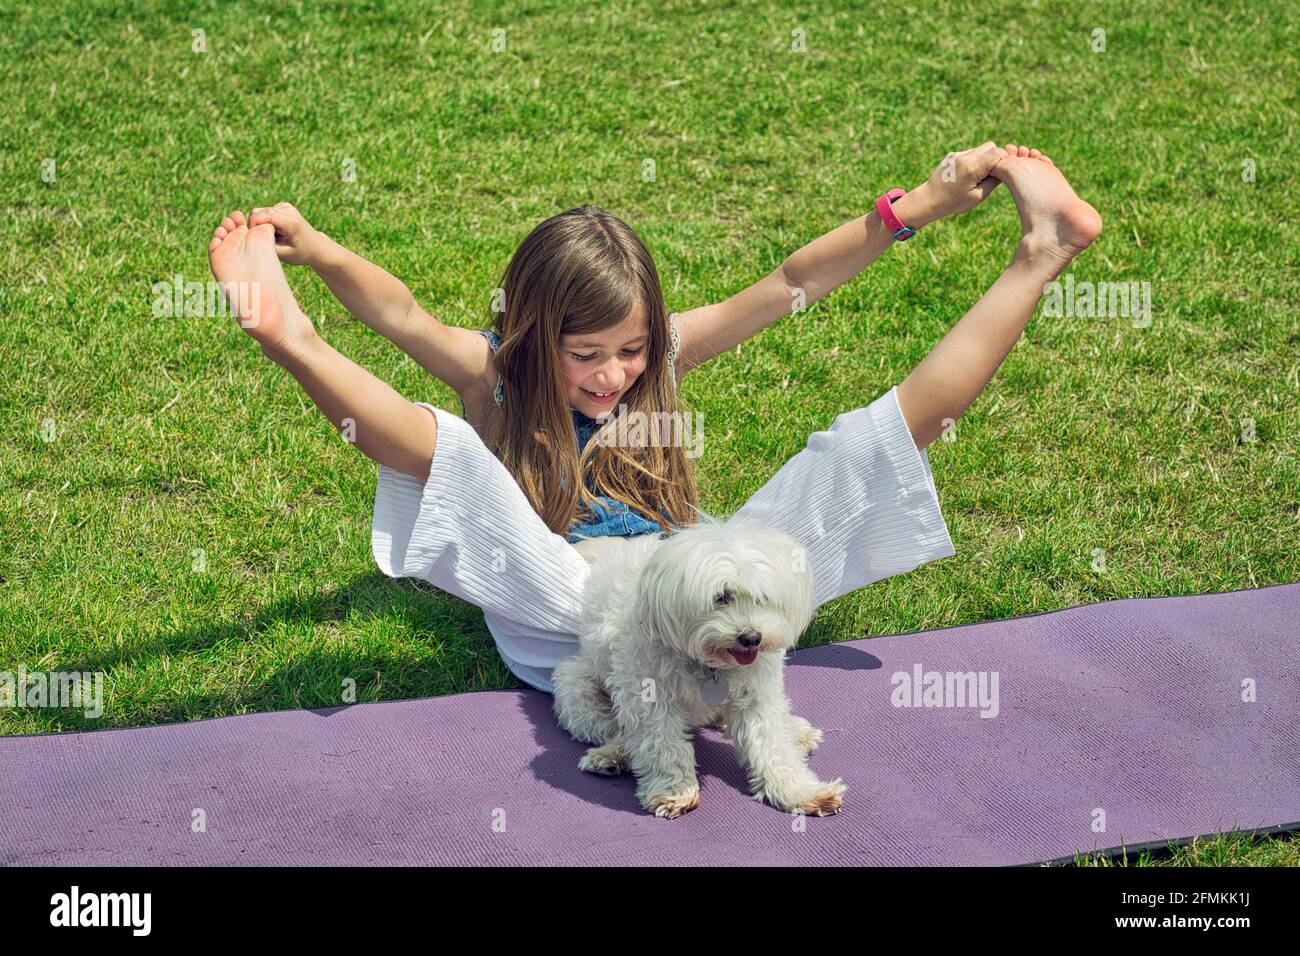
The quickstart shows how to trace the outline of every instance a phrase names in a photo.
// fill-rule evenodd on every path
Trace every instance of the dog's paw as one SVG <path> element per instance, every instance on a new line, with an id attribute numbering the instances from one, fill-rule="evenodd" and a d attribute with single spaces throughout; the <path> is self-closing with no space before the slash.
<path id="1" fill-rule="evenodd" d="M 797 809 L 807 815 L 823 816 L 838 813 L 842 806 L 842 797 L 848 787 L 839 777 L 829 782 L 812 780 L 806 784 L 779 784 L 759 788 L 752 794 L 755 800 L 763 800 L 784 811 L 791 812 Z"/>
<path id="2" fill-rule="evenodd" d="M 804 718 L 792 715 L 790 725 L 792 741 L 806 756 L 816 749 L 823 739 L 823 732 Z"/>
<path id="3" fill-rule="evenodd" d="M 625 773 L 629 768 L 629 757 L 620 742 L 607 744 L 589 749 L 580 760 L 578 766 L 581 771 L 613 776 Z"/>
<path id="4" fill-rule="evenodd" d="M 834 814 L 840 812 L 842 805 L 842 799 L 847 787 L 840 777 L 826 783 L 819 783 L 817 788 L 812 793 L 805 796 L 798 806 L 805 814 L 821 816 Z"/>
<path id="5" fill-rule="evenodd" d="M 647 794 L 642 804 L 645 809 L 661 818 L 674 819 L 699 806 L 699 789 L 697 784 L 689 788 L 678 791 L 657 791 Z"/>

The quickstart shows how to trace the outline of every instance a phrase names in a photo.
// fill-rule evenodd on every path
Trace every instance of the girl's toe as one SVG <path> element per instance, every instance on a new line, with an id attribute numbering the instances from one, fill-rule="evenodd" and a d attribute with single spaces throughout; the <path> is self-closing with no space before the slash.
<path id="1" fill-rule="evenodd" d="M 219 241 L 225 238 L 228 232 L 224 227 L 218 226 L 214 233 L 214 238 Z"/>
<path id="2" fill-rule="evenodd" d="M 1010 156 L 1017 156 L 1017 148 L 1015 144 L 1008 144 L 1004 147 L 1006 152 Z"/>
<path id="3" fill-rule="evenodd" d="M 1023 158 L 1028 157 L 1029 153 L 1029 147 L 1022 145 L 1018 147 L 1018 155 Z"/>
<path id="4" fill-rule="evenodd" d="M 211 253 L 221 246 L 222 240 L 215 236 L 210 242 L 207 250 Z"/>
<path id="5" fill-rule="evenodd" d="M 1041 152 L 1035 148 L 1031 148 L 1029 152 L 1029 158 L 1041 158 Z"/>
<path id="6" fill-rule="evenodd" d="M 223 219 L 218 228 L 223 228 L 231 232 L 236 227 L 231 217 L 228 216 Z"/>
<path id="7" fill-rule="evenodd" d="M 246 220 L 242 211 L 236 210 L 231 213 L 231 217 L 235 222 L 237 226 L 245 224 Z"/>

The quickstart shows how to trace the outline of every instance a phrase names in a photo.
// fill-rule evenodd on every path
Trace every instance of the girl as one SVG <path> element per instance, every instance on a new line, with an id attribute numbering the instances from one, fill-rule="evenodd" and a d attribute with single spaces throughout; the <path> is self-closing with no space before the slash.
<path id="1" fill-rule="evenodd" d="M 872 263 L 888 246 L 937 219 L 974 208 L 1001 182 L 1007 184 L 1019 212 L 1023 234 L 1010 264 L 987 292 L 898 386 L 819 431 L 736 513 L 784 530 L 806 546 L 817 607 L 863 586 L 955 553 L 935 492 L 926 447 L 975 400 L 1017 341 L 1045 288 L 1100 233 L 1101 219 L 1039 150 L 990 143 L 948 156 L 921 187 L 882 194 L 873 210 L 804 246 L 767 277 L 723 302 L 669 317 L 651 256 L 627 225 L 589 205 L 560 214 L 537 226 L 512 257 L 504 277 L 497 327 L 480 333 L 445 325 L 421 309 L 403 283 L 318 233 L 288 204 L 224 218 L 209 244 L 210 263 L 251 337 L 299 382 L 330 421 L 379 466 L 372 534 L 374 560 L 389 577 L 419 577 L 482 608 L 503 660 L 519 679 L 549 693 L 551 669 L 577 650 L 584 584 L 591 567 L 574 542 L 671 530 L 692 523 L 697 495 L 682 443 L 612 440 L 620 420 L 678 412 L 677 390 L 684 374 L 751 337 L 804 302 L 813 303 Z M 311 265 L 351 313 L 400 347 L 460 395 L 462 416 L 404 397 L 321 341 L 289 290 L 279 261 Z"/>

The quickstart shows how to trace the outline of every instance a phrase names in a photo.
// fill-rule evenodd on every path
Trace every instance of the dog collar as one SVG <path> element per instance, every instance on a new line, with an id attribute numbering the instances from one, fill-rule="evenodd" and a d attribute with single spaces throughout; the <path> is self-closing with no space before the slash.
<path id="1" fill-rule="evenodd" d="M 702 700 L 709 705 L 716 706 L 720 705 L 727 699 L 729 692 L 729 685 L 725 676 L 718 674 L 715 667 L 709 666 L 710 677 L 701 684 L 700 691 Z"/>

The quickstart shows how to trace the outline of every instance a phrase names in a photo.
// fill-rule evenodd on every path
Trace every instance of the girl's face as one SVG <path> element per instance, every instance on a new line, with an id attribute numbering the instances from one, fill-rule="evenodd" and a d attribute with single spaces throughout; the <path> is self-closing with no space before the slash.
<path id="1" fill-rule="evenodd" d="M 645 370 L 649 335 L 648 321 L 639 302 L 621 325 L 600 332 L 560 336 L 562 367 L 571 406 L 591 418 L 601 419 L 612 413 L 627 392 Z M 610 393 L 603 398 L 594 393 Z"/>

